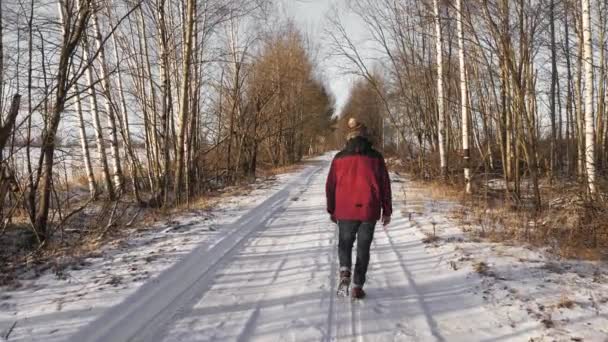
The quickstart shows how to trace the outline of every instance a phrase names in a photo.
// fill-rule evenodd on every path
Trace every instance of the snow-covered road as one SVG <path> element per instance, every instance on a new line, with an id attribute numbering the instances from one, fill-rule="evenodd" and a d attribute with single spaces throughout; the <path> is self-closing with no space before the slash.
<path id="1" fill-rule="evenodd" d="M 201 246 L 178 263 L 150 281 L 120 304 L 110 309 L 70 338 L 74 341 L 349 341 L 492 341 L 516 336 L 512 328 L 505 325 L 487 309 L 482 298 L 472 292 L 479 279 L 469 271 L 455 271 L 449 268 L 441 255 L 429 254 L 421 241 L 423 236 L 415 227 L 415 222 L 402 217 L 399 198 L 395 200 L 396 215 L 388 230 L 377 229 L 372 250 L 372 257 L 366 288 L 368 296 L 365 300 L 357 302 L 335 296 L 337 273 L 336 227 L 329 220 L 325 212 L 324 183 L 330 158 L 326 157 L 305 168 L 271 196 L 236 221 L 231 232 L 213 246 Z M 397 198 L 401 191 L 394 191 Z"/>
<path id="2" fill-rule="evenodd" d="M 337 252 L 337 229 L 325 212 L 324 185 L 332 153 L 307 161 L 299 170 L 254 184 L 252 189 L 228 188 L 229 195 L 220 197 L 210 211 L 195 210 L 177 215 L 158 223 L 134 229 L 126 240 L 118 240 L 103 247 L 94 255 L 30 277 L 23 277 L 17 286 L 0 288 L 0 341 L 302 341 L 608 341 L 608 279 L 605 266 L 599 262 L 564 261 L 531 246 L 475 240 L 450 215 L 459 205 L 453 201 L 433 199 L 425 186 L 392 174 L 395 216 L 388 230 L 376 229 L 366 287 L 368 298 L 356 302 L 335 296 L 338 275 Z M 435 233 L 439 240 L 429 243 L 428 236 Z M 485 265 L 486 271 L 475 270 L 480 263 Z"/>

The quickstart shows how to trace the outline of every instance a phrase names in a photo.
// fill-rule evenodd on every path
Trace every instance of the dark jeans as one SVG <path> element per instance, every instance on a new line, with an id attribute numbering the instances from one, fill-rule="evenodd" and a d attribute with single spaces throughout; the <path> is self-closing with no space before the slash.
<path id="1" fill-rule="evenodd" d="M 339 231 L 339 243 L 338 247 L 340 266 L 340 270 L 346 270 L 350 271 L 352 266 L 352 250 L 355 239 L 357 240 L 357 257 L 354 271 L 353 284 L 356 287 L 361 287 L 365 284 L 367 270 L 370 257 L 370 249 L 373 238 L 375 226 L 376 222 L 346 221 L 338 221 Z"/>

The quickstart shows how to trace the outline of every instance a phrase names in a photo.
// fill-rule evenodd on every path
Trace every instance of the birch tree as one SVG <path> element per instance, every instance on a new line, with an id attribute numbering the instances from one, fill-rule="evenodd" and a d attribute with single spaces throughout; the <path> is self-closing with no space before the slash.
<path id="1" fill-rule="evenodd" d="M 441 176 L 445 181 L 447 178 L 447 170 L 446 139 L 445 135 L 446 131 L 445 126 L 444 86 L 443 57 L 443 38 L 440 13 L 439 0 L 433 0 L 435 30 L 436 56 L 437 80 L 437 107 L 438 123 L 437 127 L 438 131 L 438 147 L 440 162 Z"/>
<path id="2" fill-rule="evenodd" d="M 462 0 L 457 0 L 457 24 L 459 48 L 460 81 L 461 99 L 461 111 L 462 119 L 461 123 L 462 127 L 462 150 L 464 166 L 465 192 L 469 194 L 472 192 L 471 185 L 470 160 L 469 139 L 469 125 L 468 102 L 468 95 L 465 56 L 465 45 L 463 27 L 463 11 Z"/>
<path id="3" fill-rule="evenodd" d="M 101 164 L 103 178 L 105 185 L 105 189 L 111 201 L 115 199 L 115 193 L 109 166 L 107 161 L 106 146 L 100 119 L 100 115 L 96 87 L 96 81 L 93 74 L 93 68 L 90 67 L 85 71 L 86 75 L 89 100 L 89 107 L 94 129 L 98 157 Z M 83 54 L 84 58 L 87 63 L 94 63 L 90 58 L 90 45 L 87 37 L 84 37 L 83 42 Z"/>
<path id="4" fill-rule="evenodd" d="M 582 11 L 583 47 L 583 56 L 585 67 L 585 158 L 585 167 L 588 189 L 591 194 L 596 194 L 596 178 L 595 151 L 595 132 L 594 109 L 593 102 L 594 90 L 592 36 L 591 21 L 590 4 L 590 0 L 582 0 Z"/>
<path id="5" fill-rule="evenodd" d="M 95 178 L 91 161 L 88 140 L 84 120 L 82 104 L 81 92 L 78 85 L 76 83 L 75 87 L 76 99 L 76 107 L 78 122 L 78 126 L 80 135 L 80 139 L 81 147 L 84 159 L 84 163 L 89 189 L 90 198 L 94 199 L 97 198 L 98 194 L 97 186 Z"/>
<path id="6" fill-rule="evenodd" d="M 113 93 L 112 95 L 110 76 L 108 69 L 104 43 L 102 40 L 102 33 L 97 13 L 93 11 L 92 18 L 95 40 L 98 53 L 98 61 L 101 72 L 101 83 L 104 94 L 105 109 L 107 118 L 108 126 L 110 130 L 110 139 L 111 155 L 113 167 L 113 175 L 115 190 L 116 193 L 121 193 L 123 189 L 123 179 L 118 142 L 118 136 L 116 122 L 116 117 L 114 108 L 112 101 Z"/>
<path id="7" fill-rule="evenodd" d="M 43 137 L 43 143 L 41 147 L 41 154 L 43 162 L 43 166 L 39 188 L 39 201 L 34 224 L 40 238 L 44 240 L 47 236 L 47 232 L 48 216 L 50 207 L 55 145 L 57 131 L 65 105 L 66 98 L 71 85 L 69 78 L 70 60 L 74 52 L 77 48 L 84 33 L 90 16 L 90 3 L 85 1 L 76 12 L 72 12 L 76 6 L 68 1 L 61 7 L 64 12 L 63 36 L 60 48 L 59 63 L 56 81 L 55 102 L 53 106 L 48 128 Z"/>
<path id="8" fill-rule="evenodd" d="M 184 153 L 185 133 L 187 129 L 188 112 L 189 110 L 188 106 L 190 102 L 188 91 L 190 86 L 190 78 L 192 47 L 193 31 L 195 16 L 195 0 L 187 0 L 187 16 L 186 23 L 185 44 L 182 68 L 182 80 L 181 87 L 179 120 L 178 124 L 177 151 L 176 160 L 177 164 L 175 178 L 175 191 L 179 203 L 179 195 L 182 184 L 184 161 Z"/>

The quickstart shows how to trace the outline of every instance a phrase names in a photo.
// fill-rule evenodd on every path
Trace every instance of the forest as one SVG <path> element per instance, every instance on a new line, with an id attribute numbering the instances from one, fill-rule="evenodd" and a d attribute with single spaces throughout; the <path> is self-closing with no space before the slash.
<path id="1" fill-rule="evenodd" d="M 536 241 L 575 240 L 582 246 L 599 249 L 607 244 L 605 178 L 608 162 L 608 43 L 608 2 L 600 0 L 431 0 L 351 0 L 325 17 L 325 31 L 319 43 L 278 10 L 275 2 L 263 0 L 196 1 L 72 0 L 60 1 L 4 0 L 0 8 L 0 87 L 2 183 L 1 235 L 14 230 L 29 231 L 38 246 L 85 212 L 105 230 L 131 221 L 127 208 L 180 208 L 214 191 L 254 179 L 261 169 L 280 168 L 299 163 L 304 157 L 341 148 L 343 144 L 346 118 L 357 117 L 367 124 L 377 149 L 399 159 L 413 177 L 456 189 L 463 201 L 481 212 L 476 219 L 488 219 L 487 207 L 504 207 L 505 212 L 491 219 L 516 236 L 533 222 Z M 338 108 L 320 62 L 335 57 L 343 74 L 354 75 L 350 96 L 343 108 Z M 363 45 L 344 18 L 347 14 L 357 16 L 367 37 Z"/>
<path id="2" fill-rule="evenodd" d="M 608 0 L 0 0 L 0 341 L 608 341 Z"/>
<path id="3" fill-rule="evenodd" d="M 554 246 L 556 240 L 575 249 L 586 247 L 600 250 L 606 247 L 608 232 L 606 224 L 606 174 L 608 163 L 608 119 L 607 2 L 589 0 L 403 1 L 381 0 L 352 0 L 348 7 L 365 24 L 368 40 L 364 47 L 350 34 L 338 12 L 331 16 L 327 37 L 332 54 L 342 58 L 345 69 L 359 76 L 344 111 L 373 123 L 377 142 L 399 154 L 409 171 L 422 179 L 450 186 L 458 192 L 457 196 L 479 214 L 467 221 L 494 221 L 490 224 L 510 237 L 516 235 Z"/>
<path id="4" fill-rule="evenodd" d="M 294 164 L 305 156 L 325 149 L 325 138 L 330 132 L 333 101 L 317 71 L 313 44 L 287 19 L 280 19 L 271 3 L 256 0 L 212 1 L 33 1 L 2 1 L 0 41 L 0 107 L 2 111 L 1 149 L 2 153 L 2 232 L 15 223 L 32 230 L 38 243 L 42 243 L 73 217 L 96 203 L 113 203 L 122 205 L 102 205 L 101 214 L 111 217 L 107 226 L 114 225 L 112 218 L 127 203 L 138 207 L 168 208 L 184 205 L 208 192 L 253 178 L 259 165 L 276 168 Z"/>

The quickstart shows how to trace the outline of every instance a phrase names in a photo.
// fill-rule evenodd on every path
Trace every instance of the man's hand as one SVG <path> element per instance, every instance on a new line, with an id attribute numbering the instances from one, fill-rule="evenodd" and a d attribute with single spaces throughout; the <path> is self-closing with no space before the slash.
<path id="1" fill-rule="evenodd" d="M 383 216 L 382 219 L 383 226 L 385 227 L 390 224 L 391 220 L 391 217 L 389 216 Z"/>
<path id="2" fill-rule="evenodd" d="M 330 219 L 332 222 L 337 224 L 337 220 L 335 216 L 334 215 L 330 215 Z"/>

